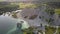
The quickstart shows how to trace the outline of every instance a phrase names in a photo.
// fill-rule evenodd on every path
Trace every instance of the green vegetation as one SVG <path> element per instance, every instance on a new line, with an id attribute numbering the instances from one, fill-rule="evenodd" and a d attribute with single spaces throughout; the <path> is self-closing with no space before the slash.
<path id="1" fill-rule="evenodd" d="M 7 11 L 5 12 L 13 11 L 18 9 L 18 5 L 4 5 L 6 6 L 0 5 L 0 11 Z"/>
<path id="2" fill-rule="evenodd" d="M 41 32 L 39 33 L 43 34 L 43 31 L 42 30 L 38 30 L 38 32 Z"/>
<path id="3" fill-rule="evenodd" d="M 47 12 L 49 14 L 53 15 L 55 13 L 56 14 L 60 14 L 60 8 L 55 8 L 55 9 L 47 6 L 46 10 L 44 11 Z"/>
<path id="4" fill-rule="evenodd" d="M 50 7 L 47 7 L 45 11 L 47 13 L 50 15 L 54 15 L 55 13 L 54 9 Z"/>
<path id="5" fill-rule="evenodd" d="M 15 11 L 15 10 L 19 9 L 19 5 L 13 4 L 8 3 L 10 2 L 0 2 L 0 15 L 4 14 L 3 13 Z"/>
<path id="6" fill-rule="evenodd" d="M 53 23 L 54 23 L 54 19 L 50 18 L 49 19 L 45 19 L 46 23 L 47 21 L 50 26 L 52 22 Z"/>
<path id="7" fill-rule="evenodd" d="M 33 30 L 34 32 L 36 28 L 33 26 L 32 26 L 27 29 L 25 29 L 23 30 L 24 34 L 34 34 Z M 36 30 L 39 32 L 42 34 L 43 34 L 42 30 Z"/>
<path id="8" fill-rule="evenodd" d="M 37 7 L 33 4 L 27 4 L 21 3 L 19 4 L 20 8 L 24 8 L 31 7 Z"/>
<path id="9" fill-rule="evenodd" d="M 26 29 L 23 30 L 24 34 L 33 34 L 34 27 L 28 27 L 30 28 Z"/>
<path id="10" fill-rule="evenodd" d="M 57 31 L 57 34 L 60 34 L 60 26 Z"/>
<path id="11" fill-rule="evenodd" d="M 29 3 L 19 3 L 19 7 L 22 8 L 37 8 L 39 5 L 40 7 L 40 5 Z"/>
<path id="12" fill-rule="evenodd" d="M 60 9 L 55 9 L 55 13 L 58 14 L 60 14 Z"/>
<path id="13" fill-rule="evenodd" d="M 56 29 L 56 28 L 48 26 L 45 26 L 45 31 L 46 29 L 45 33 L 48 34 L 54 34 L 54 33 Z"/>

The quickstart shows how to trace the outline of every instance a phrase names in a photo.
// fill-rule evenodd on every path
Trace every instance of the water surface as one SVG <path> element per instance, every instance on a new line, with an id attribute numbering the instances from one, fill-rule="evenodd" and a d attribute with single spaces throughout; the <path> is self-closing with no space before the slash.
<path id="1" fill-rule="evenodd" d="M 9 31 L 15 27 L 16 27 L 16 24 L 17 20 L 13 18 L 6 15 L 6 16 L 1 15 L 0 18 L 0 34 L 5 34 Z"/>

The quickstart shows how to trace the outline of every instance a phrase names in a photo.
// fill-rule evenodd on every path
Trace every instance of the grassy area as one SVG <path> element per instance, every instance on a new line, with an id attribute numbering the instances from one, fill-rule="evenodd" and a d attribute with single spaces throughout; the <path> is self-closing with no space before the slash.
<path id="1" fill-rule="evenodd" d="M 55 9 L 55 13 L 58 14 L 60 14 L 60 9 Z"/>
<path id="2" fill-rule="evenodd" d="M 8 4 L 10 5 L 0 5 L 0 8 L 9 7 L 15 7 L 19 5 L 12 5 Z"/>
<path id="3" fill-rule="evenodd" d="M 43 34 L 43 31 L 41 30 L 37 31 L 40 32 L 42 34 Z"/>
<path id="4" fill-rule="evenodd" d="M 57 31 L 59 31 L 55 34 L 60 34 L 60 26 Z"/>
<path id="5" fill-rule="evenodd" d="M 31 7 L 32 8 L 33 6 L 33 8 L 37 7 L 33 4 L 27 4 L 21 3 L 19 4 L 20 8 L 24 8 Z"/>
<path id="6" fill-rule="evenodd" d="M 23 30 L 24 34 L 34 34 L 36 32 L 34 32 L 36 28 L 32 27 L 27 28 L 29 29 L 25 29 Z M 42 30 L 36 30 L 39 32 L 42 34 L 43 34 Z"/>
<path id="7" fill-rule="evenodd" d="M 24 34 L 33 34 L 33 29 L 35 28 L 32 27 L 27 28 L 29 29 L 25 29 L 23 30 Z"/>
<path id="8" fill-rule="evenodd" d="M 0 11 L 9 12 L 14 11 L 20 8 L 18 7 L 20 6 L 13 4 L 14 5 L 9 4 L 5 5 L 0 5 Z"/>
<path id="9" fill-rule="evenodd" d="M 28 3 L 19 3 L 19 7 L 22 8 L 36 8 L 37 6 L 41 6 L 39 5 Z"/>
<path id="10" fill-rule="evenodd" d="M 56 29 L 56 28 L 51 27 L 49 26 L 45 26 L 45 31 L 46 29 L 45 34 L 54 34 L 54 33 Z"/>
<path id="11" fill-rule="evenodd" d="M 60 14 L 60 9 L 55 8 L 55 9 L 48 7 L 47 9 L 46 7 L 45 13 L 46 11 L 49 15 L 49 13 L 54 11 L 56 15 L 57 14 Z"/>

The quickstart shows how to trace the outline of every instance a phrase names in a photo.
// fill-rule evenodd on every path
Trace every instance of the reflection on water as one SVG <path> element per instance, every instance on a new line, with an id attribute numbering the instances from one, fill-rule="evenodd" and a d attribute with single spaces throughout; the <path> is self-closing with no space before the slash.
<path id="1" fill-rule="evenodd" d="M 0 34 L 5 34 L 10 30 L 16 26 L 16 21 L 17 23 L 16 19 L 10 17 L 6 15 L 5 16 L 1 15 L 0 18 Z"/>

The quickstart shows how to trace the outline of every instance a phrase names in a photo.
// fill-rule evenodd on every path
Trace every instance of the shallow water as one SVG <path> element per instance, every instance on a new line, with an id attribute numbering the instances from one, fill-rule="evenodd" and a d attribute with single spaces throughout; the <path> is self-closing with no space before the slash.
<path id="1" fill-rule="evenodd" d="M 13 18 L 6 15 L 6 16 L 1 15 L 0 18 L 0 34 L 7 34 L 7 32 L 14 28 L 15 26 L 16 28 L 16 21 L 17 23 L 16 19 Z"/>
<path id="2" fill-rule="evenodd" d="M 22 23 L 22 28 L 20 29 L 24 29 L 29 27 L 28 23 L 22 19 L 21 18 L 17 19 L 13 18 L 10 16 L 7 15 L 9 14 L 5 14 L 5 16 L 3 15 L 0 16 L 0 34 L 9 34 L 13 33 L 17 34 L 22 34 L 24 33 L 20 30 L 16 28 L 18 27 L 16 27 L 17 23 L 20 23 L 20 21 L 24 21 L 23 25 Z M 15 32 L 16 32 L 17 33 L 15 33 Z"/>

